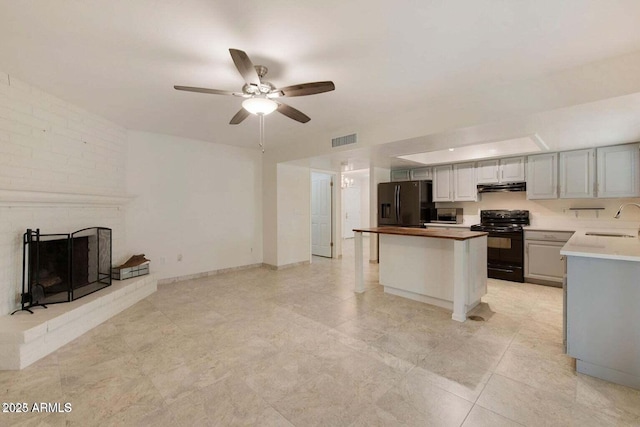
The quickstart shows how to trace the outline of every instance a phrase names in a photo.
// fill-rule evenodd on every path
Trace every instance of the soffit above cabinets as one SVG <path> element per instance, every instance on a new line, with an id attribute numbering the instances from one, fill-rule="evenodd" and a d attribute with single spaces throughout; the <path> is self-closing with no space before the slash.
<path id="1" fill-rule="evenodd" d="M 526 136 L 505 140 L 476 144 L 427 152 L 398 156 L 398 158 L 428 165 L 451 163 L 519 155 L 533 154 L 542 152 L 549 151 L 549 148 L 536 133 L 535 135 Z"/>

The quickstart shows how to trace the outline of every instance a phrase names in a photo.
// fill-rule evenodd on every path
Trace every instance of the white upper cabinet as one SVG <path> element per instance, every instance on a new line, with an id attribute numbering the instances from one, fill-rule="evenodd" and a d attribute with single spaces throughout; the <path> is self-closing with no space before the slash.
<path id="1" fill-rule="evenodd" d="M 499 163 L 499 159 L 495 159 L 491 160 L 486 160 L 477 162 L 476 175 L 478 184 L 489 184 L 498 183 L 500 178 Z"/>
<path id="2" fill-rule="evenodd" d="M 510 158 L 487 160 L 477 162 L 476 175 L 478 184 L 510 183 L 515 182 L 521 182 L 525 181 L 525 157 Z"/>
<path id="3" fill-rule="evenodd" d="M 452 178 L 452 165 L 442 165 L 433 167 L 433 201 L 436 202 L 453 201 L 452 192 L 453 181 Z"/>
<path id="4" fill-rule="evenodd" d="M 414 180 L 433 180 L 432 169 L 431 167 L 423 167 L 425 168 L 421 168 L 413 169 L 411 171 L 411 179 Z"/>
<path id="5" fill-rule="evenodd" d="M 391 173 L 391 180 L 392 182 L 401 181 L 407 181 L 411 179 L 410 176 L 410 172 L 407 168 L 407 170 L 392 170 Z"/>
<path id="6" fill-rule="evenodd" d="M 560 198 L 591 198 L 595 197 L 595 149 L 587 149 L 573 151 L 561 152 L 559 158 Z"/>
<path id="7" fill-rule="evenodd" d="M 640 197 L 640 144 L 625 145 L 597 148 L 598 197 L 606 198 L 623 197 Z"/>
<path id="8" fill-rule="evenodd" d="M 506 183 L 517 182 L 524 182 L 526 177 L 525 172 L 525 157 L 516 157 L 514 158 L 500 159 L 500 182 Z"/>
<path id="9" fill-rule="evenodd" d="M 391 171 L 392 181 L 405 180 L 433 180 L 433 202 L 468 201 L 477 201 L 477 184 L 489 184 L 527 182 L 527 199 L 557 199 L 558 197 L 567 199 L 590 198 L 611 198 L 640 197 L 640 143 L 543 154 L 480 161 L 403 170 Z"/>
<path id="10" fill-rule="evenodd" d="M 558 198 L 557 173 L 558 164 L 557 163 L 557 153 L 549 153 L 544 154 L 528 156 L 527 161 L 527 199 L 553 199 Z"/>
<path id="11" fill-rule="evenodd" d="M 433 167 L 433 202 L 459 201 L 477 201 L 477 190 L 475 178 L 475 167 L 474 163 L 462 163 L 464 164 L 446 165 L 442 165 Z"/>
<path id="12" fill-rule="evenodd" d="M 475 167 L 474 163 L 453 164 L 454 180 L 453 201 L 477 201 L 477 189 L 475 175 Z"/>

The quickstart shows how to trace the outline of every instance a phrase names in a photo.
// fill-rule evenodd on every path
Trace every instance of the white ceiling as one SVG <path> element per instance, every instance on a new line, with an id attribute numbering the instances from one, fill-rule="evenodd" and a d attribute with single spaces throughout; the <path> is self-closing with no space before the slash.
<path id="1" fill-rule="evenodd" d="M 529 80 L 601 60 L 640 51 L 640 1 L 564 0 L 509 1 L 505 0 L 399 1 L 325 0 L 321 2 L 273 0 L 212 1 L 208 0 L 161 1 L 153 0 L 38 0 L 0 2 L 0 70 L 131 129 L 163 133 L 240 146 L 257 147 L 258 121 L 254 116 L 237 126 L 227 125 L 240 106 L 239 98 L 174 91 L 173 84 L 238 91 L 243 83 L 228 54 L 228 48 L 244 49 L 255 63 L 269 67 L 268 80 L 279 86 L 322 80 L 334 80 L 335 92 L 289 99 L 287 103 L 312 117 L 304 126 L 276 113 L 266 118 L 267 145 L 304 140 L 308 135 L 359 126 L 420 108 L 432 100 L 460 99 L 479 88 Z M 475 131 L 452 129 L 453 134 L 465 135 L 461 144 L 518 137 L 539 131 L 524 123 L 524 128 L 502 136 L 488 131 L 494 123 Z M 407 154 L 421 150 L 405 140 L 395 145 L 394 154 Z M 549 125 L 559 134 L 568 132 L 561 124 Z M 637 115 L 626 114 L 624 124 L 637 122 Z M 424 137 L 436 141 L 438 134 Z M 639 110 L 637 98 L 631 103 Z"/>

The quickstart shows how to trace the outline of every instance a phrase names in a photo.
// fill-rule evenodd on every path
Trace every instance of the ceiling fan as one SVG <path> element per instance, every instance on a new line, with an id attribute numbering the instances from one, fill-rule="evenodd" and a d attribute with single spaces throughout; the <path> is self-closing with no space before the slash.
<path id="1" fill-rule="evenodd" d="M 331 81 L 325 81 L 306 83 L 279 88 L 275 87 L 272 83 L 262 80 L 268 71 L 267 67 L 260 65 L 254 65 L 245 52 L 237 49 L 229 49 L 232 58 L 235 65 L 245 82 L 240 92 L 236 92 L 214 89 L 184 86 L 173 86 L 177 90 L 222 95 L 228 95 L 246 98 L 242 103 L 242 108 L 231 119 L 230 124 L 235 125 L 240 123 L 252 113 L 262 117 L 276 110 L 280 113 L 298 122 L 305 123 L 309 121 L 310 117 L 298 110 L 280 101 L 281 97 L 291 97 L 311 95 L 335 90 L 335 84 Z"/>

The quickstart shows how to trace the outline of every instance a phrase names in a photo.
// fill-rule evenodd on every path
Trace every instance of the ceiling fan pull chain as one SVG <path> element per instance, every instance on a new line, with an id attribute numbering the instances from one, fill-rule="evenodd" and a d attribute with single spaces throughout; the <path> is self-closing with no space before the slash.
<path id="1" fill-rule="evenodd" d="M 265 152 L 264 145 L 264 114 L 259 114 L 260 137 L 260 139 L 259 144 L 261 148 L 263 153 Z"/>

